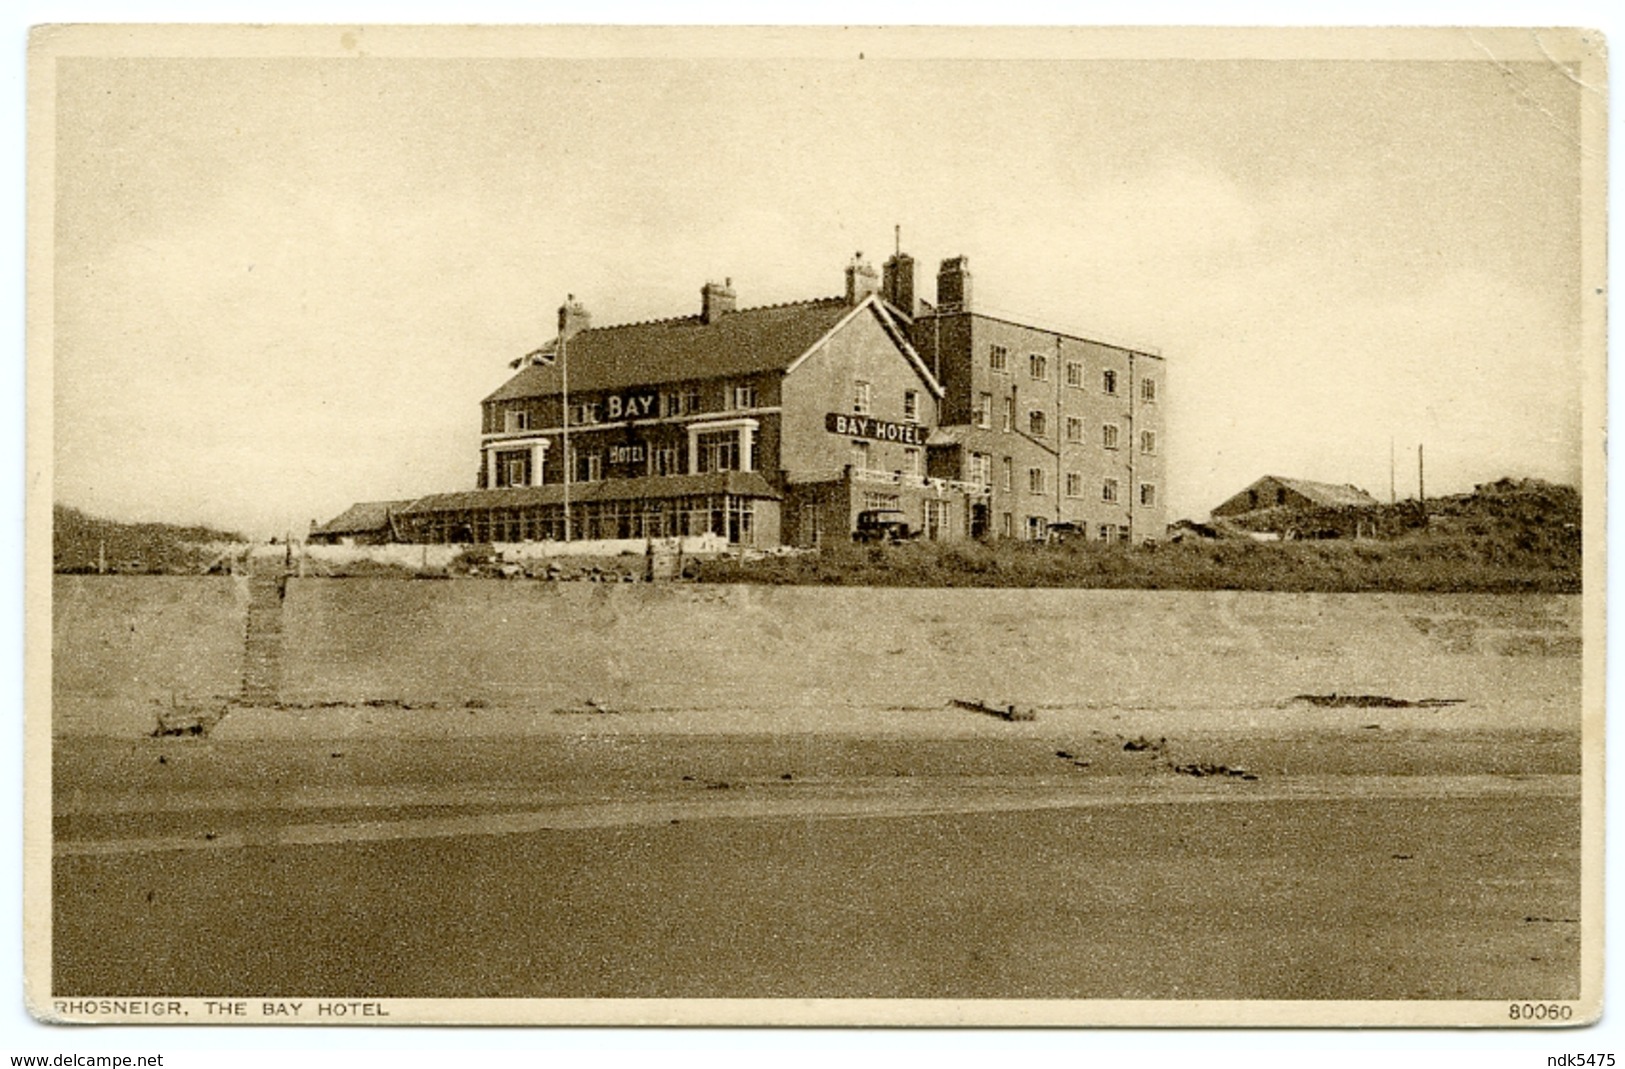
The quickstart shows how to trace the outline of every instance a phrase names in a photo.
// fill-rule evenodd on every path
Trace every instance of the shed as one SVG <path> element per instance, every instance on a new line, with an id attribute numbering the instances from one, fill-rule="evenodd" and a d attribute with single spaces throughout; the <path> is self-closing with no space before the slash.
<path id="1" fill-rule="evenodd" d="M 1334 484 L 1266 475 L 1213 509 L 1211 514 L 1216 517 L 1237 516 L 1274 508 L 1331 508 L 1376 506 L 1380 503 L 1365 491 L 1352 484 Z"/>
<path id="2" fill-rule="evenodd" d="M 319 526 L 313 526 L 307 537 L 310 543 L 336 545 L 365 545 L 384 544 L 401 540 L 396 529 L 395 514 L 412 504 L 411 500 L 356 503 L 338 516 Z"/>

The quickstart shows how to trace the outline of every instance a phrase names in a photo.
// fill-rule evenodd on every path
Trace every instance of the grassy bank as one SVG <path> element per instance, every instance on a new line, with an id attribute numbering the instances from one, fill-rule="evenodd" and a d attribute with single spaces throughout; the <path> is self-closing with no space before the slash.
<path id="1" fill-rule="evenodd" d="M 722 559 L 700 564 L 700 579 L 707 582 L 858 586 L 1028 587 L 1347 592 L 1579 593 L 1582 584 L 1578 540 L 1558 551 L 1545 542 L 1528 544 L 1476 535 L 1419 535 L 1389 542 L 1344 540 L 1268 543 L 1246 541 L 1190 542 L 1140 547 L 1079 542 L 1056 546 L 1021 543 L 917 543 L 877 546 L 836 544 L 815 554 L 754 560 Z"/>
<path id="2" fill-rule="evenodd" d="M 92 516 L 72 507 L 57 504 L 53 510 L 53 571 L 60 573 L 87 573 L 101 571 L 132 574 L 193 574 L 205 567 L 216 553 L 201 546 L 213 543 L 246 541 L 243 535 L 198 525 L 187 526 L 164 523 L 127 523 Z"/>

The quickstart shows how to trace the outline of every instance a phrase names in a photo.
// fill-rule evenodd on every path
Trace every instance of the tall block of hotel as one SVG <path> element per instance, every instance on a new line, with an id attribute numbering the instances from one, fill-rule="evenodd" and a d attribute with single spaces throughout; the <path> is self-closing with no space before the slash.
<path id="1" fill-rule="evenodd" d="M 931 474 L 970 479 L 990 488 L 984 515 L 972 534 L 1036 540 L 1057 522 L 1072 525 L 1093 539 L 1135 541 L 1162 537 L 1166 523 L 1165 424 L 1167 389 L 1164 359 L 1156 350 L 1130 348 L 979 312 L 973 303 L 968 262 L 960 257 L 944 261 L 938 274 L 938 305 L 911 320 L 910 337 L 944 389 L 940 427 L 931 439 Z"/>

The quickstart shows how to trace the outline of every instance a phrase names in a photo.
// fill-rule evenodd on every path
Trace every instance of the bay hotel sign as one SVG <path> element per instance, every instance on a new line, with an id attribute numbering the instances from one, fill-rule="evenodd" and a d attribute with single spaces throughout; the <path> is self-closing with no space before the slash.
<path id="1" fill-rule="evenodd" d="M 826 413 L 826 429 L 831 433 L 843 436 L 923 446 L 927 437 L 927 429 L 917 424 L 892 422 L 866 416 Z"/>

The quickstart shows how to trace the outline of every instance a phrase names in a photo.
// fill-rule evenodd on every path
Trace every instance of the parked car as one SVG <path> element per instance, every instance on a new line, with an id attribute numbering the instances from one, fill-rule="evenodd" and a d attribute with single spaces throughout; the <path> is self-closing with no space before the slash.
<path id="1" fill-rule="evenodd" d="M 1079 523 L 1065 521 L 1050 524 L 1047 529 L 1047 539 L 1052 544 L 1063 544 L 1070 541 L 1087 539 L 1087 529 L 1086 525 Z"/>
<path id="2" fill-rule="evenodd" d="M 859 512 L 853 536 L 854 540 L 860 542 L 895 542 L 908 540 L 913 537 L 903 512 L 896 509 L 872 509 Z"/>

